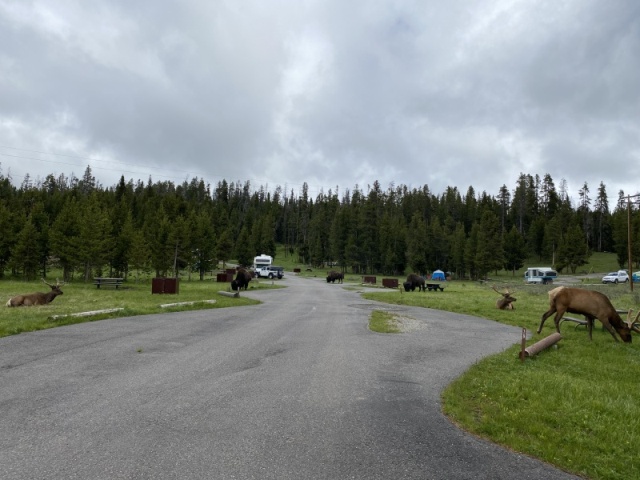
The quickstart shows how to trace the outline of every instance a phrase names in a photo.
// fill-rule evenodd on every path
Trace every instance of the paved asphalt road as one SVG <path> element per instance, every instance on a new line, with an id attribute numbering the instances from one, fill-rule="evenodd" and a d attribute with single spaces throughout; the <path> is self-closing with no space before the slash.
<path id="1" fill-rule="evenodd" d="M 398 335 L 374 334 L 367 329 L 368 316 L 375 304 L 361 299 L 357 293 L 323 281 L 290 276 L 283 281 L 289 289 L 252 291 L 245 294 L 265 302 L 259 306 L 116 319 L 65 327 L 0 339 L 0 479 L 425 479 L 560 479 L 575 478 L 533 459 L 503 449 L 464 433 L 452 425 L 440 412 L 439 391 L 477 359 L 520 341 L 520 330 L 471 317 L 424 309 L 385 306 L 414 319 L 418 330 Z"/>

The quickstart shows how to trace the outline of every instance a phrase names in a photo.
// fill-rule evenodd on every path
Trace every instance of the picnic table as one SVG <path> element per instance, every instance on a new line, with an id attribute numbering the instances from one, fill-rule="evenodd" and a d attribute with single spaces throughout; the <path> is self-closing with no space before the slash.
<path id="1" fill-rule="evenodd" d="M 101 286 L 108 287 L 112 287 L 117 289 L 123 283 L 124 279 L 122 278 L 115 278 L 95 277 L 94 280 L 94 284 L 99 290 Z"/>
<path id="2" fill-rule="evenodd" d="M 426 283 L 426 288 L 430 291 L 436 291 L 438 290 L 443 291 L 444 289 L 444 287 L 439 283 Z"/>

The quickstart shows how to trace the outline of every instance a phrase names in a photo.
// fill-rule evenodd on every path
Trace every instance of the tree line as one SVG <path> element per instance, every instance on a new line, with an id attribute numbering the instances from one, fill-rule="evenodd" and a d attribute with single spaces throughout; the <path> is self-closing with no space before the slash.
<path id="1" fill-rule="evenodd" d="M 605 185 L 601 182 L 594 196 L 585 182 L 575 203 L 569 198 L 565 179 L 557 187 L 550 175 L 521 174 L 512 190 L 504 184 L 496 195 L 476 191 L 471 186 L 463 193 L 453 186 L 440 193 L 431 192 L 427 184 L 417 189 L 393 184 L 383 190 L 377 180 L 365 189 L 358 186 L 340 193 L 337 187 L 310 197 L 306 182 L 299 193 L 285 192 L 280 185 L 270 192 L 264 187 L 253 188 L 249 182 L 218 182 L 214 187 L 197 177 L 182 183 L 125 180 L 123 175 L 117 185 L 102 187 L 87 166 L 82 178 L 50 175 L 34 182 L 28 174 L 19 186 L 0 173 L 0 274 L 32 280 L 54 268 L 62 270 L 65 282 L 79 276 L 86 281 L 101 275 L 129 277 L 152 273 L 158 276 L 194 275 L 202 279 L 222 262 L 233 260 L 248 266 L 256 254 L 276 255 L 276 244 L 284 245 L 284 255 L 292 255 L 301 263 L 319 267 L 333 261 L 344 271 L 366 274 L 403 274 L 409 271 L 423 273 L 439 269 L 451 272 L 458 278 L 482 278 L 491 272 L 503 269 L 514 271 L 522 267 L 528 257 L 554 265 L 556 269 L 574 272 L 595 251 L 616 252 L 620 268 L 628 261 L 628 220 L 631 216 L 633 258 L 640 259 L 640 215 L 621 190 L 611 212 Z"/>

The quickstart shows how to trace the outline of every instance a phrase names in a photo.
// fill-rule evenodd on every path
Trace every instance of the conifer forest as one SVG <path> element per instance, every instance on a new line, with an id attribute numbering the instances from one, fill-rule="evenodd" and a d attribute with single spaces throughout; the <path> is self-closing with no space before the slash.
<path id="1" fill-rule="evenodd" d="M 621 190 L 611 202 L 603 182 L 593 192 L 585 182 L 579 191 L 579 199 L 570 199 L 564 179 L 556 184 L 550 175 L 521 174 L 514 186 L 503 185 L 495 195 L 469 187 L 464 192 L 450 186 L 443 192 L 432 192 L 427 185 L 417 188 L 391 184 L 383 189 L 377 180 L 368 186 L 322 191 L 311 199 L 306 182 L 298 194 L 278 186 L 272 191 L 243 182 L 220 181 L 214 186 L 197 177 L 182 183 L 120 180 L 117 185 L 102 187 L 88 166 L 82 178 L 49 175 L 35 182 L 27 175 L 19 186 L 0 173 L 0 276 L 35 280 L 55 268 L 66 280 L 89 280 L 94 276 L 187 275 L 202 279 L 217 268 L 220 261 L 250 266 L 255 255 L 280 253 L 312 268 L 330 264 L 350 273 L 400 275 L 410 272 L 428 273 L 438 268 L 452 273 L 453 277 L 477 279 L 499 270 L 515 271 L 523 266 L 527 258 L 554 265 L 558 271 L 573 272 L 595 251 L 615 252 L 621 269 L 628 262 L 628 222 L 631 218 L 632 258 L 640 260 L 640 216 L 637 205 Z"/>

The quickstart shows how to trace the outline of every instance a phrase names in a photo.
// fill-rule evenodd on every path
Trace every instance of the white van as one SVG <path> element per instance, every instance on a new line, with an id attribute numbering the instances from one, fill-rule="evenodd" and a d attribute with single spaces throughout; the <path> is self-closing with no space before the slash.
<path id="1" fill-rule="evenodd" d="M 528 268 L 524 275 L 526 283 L 530 283 L 551 284 L 557 277 L 557 272 L 550 267 L 531 267 L 533 268 Z"/>

